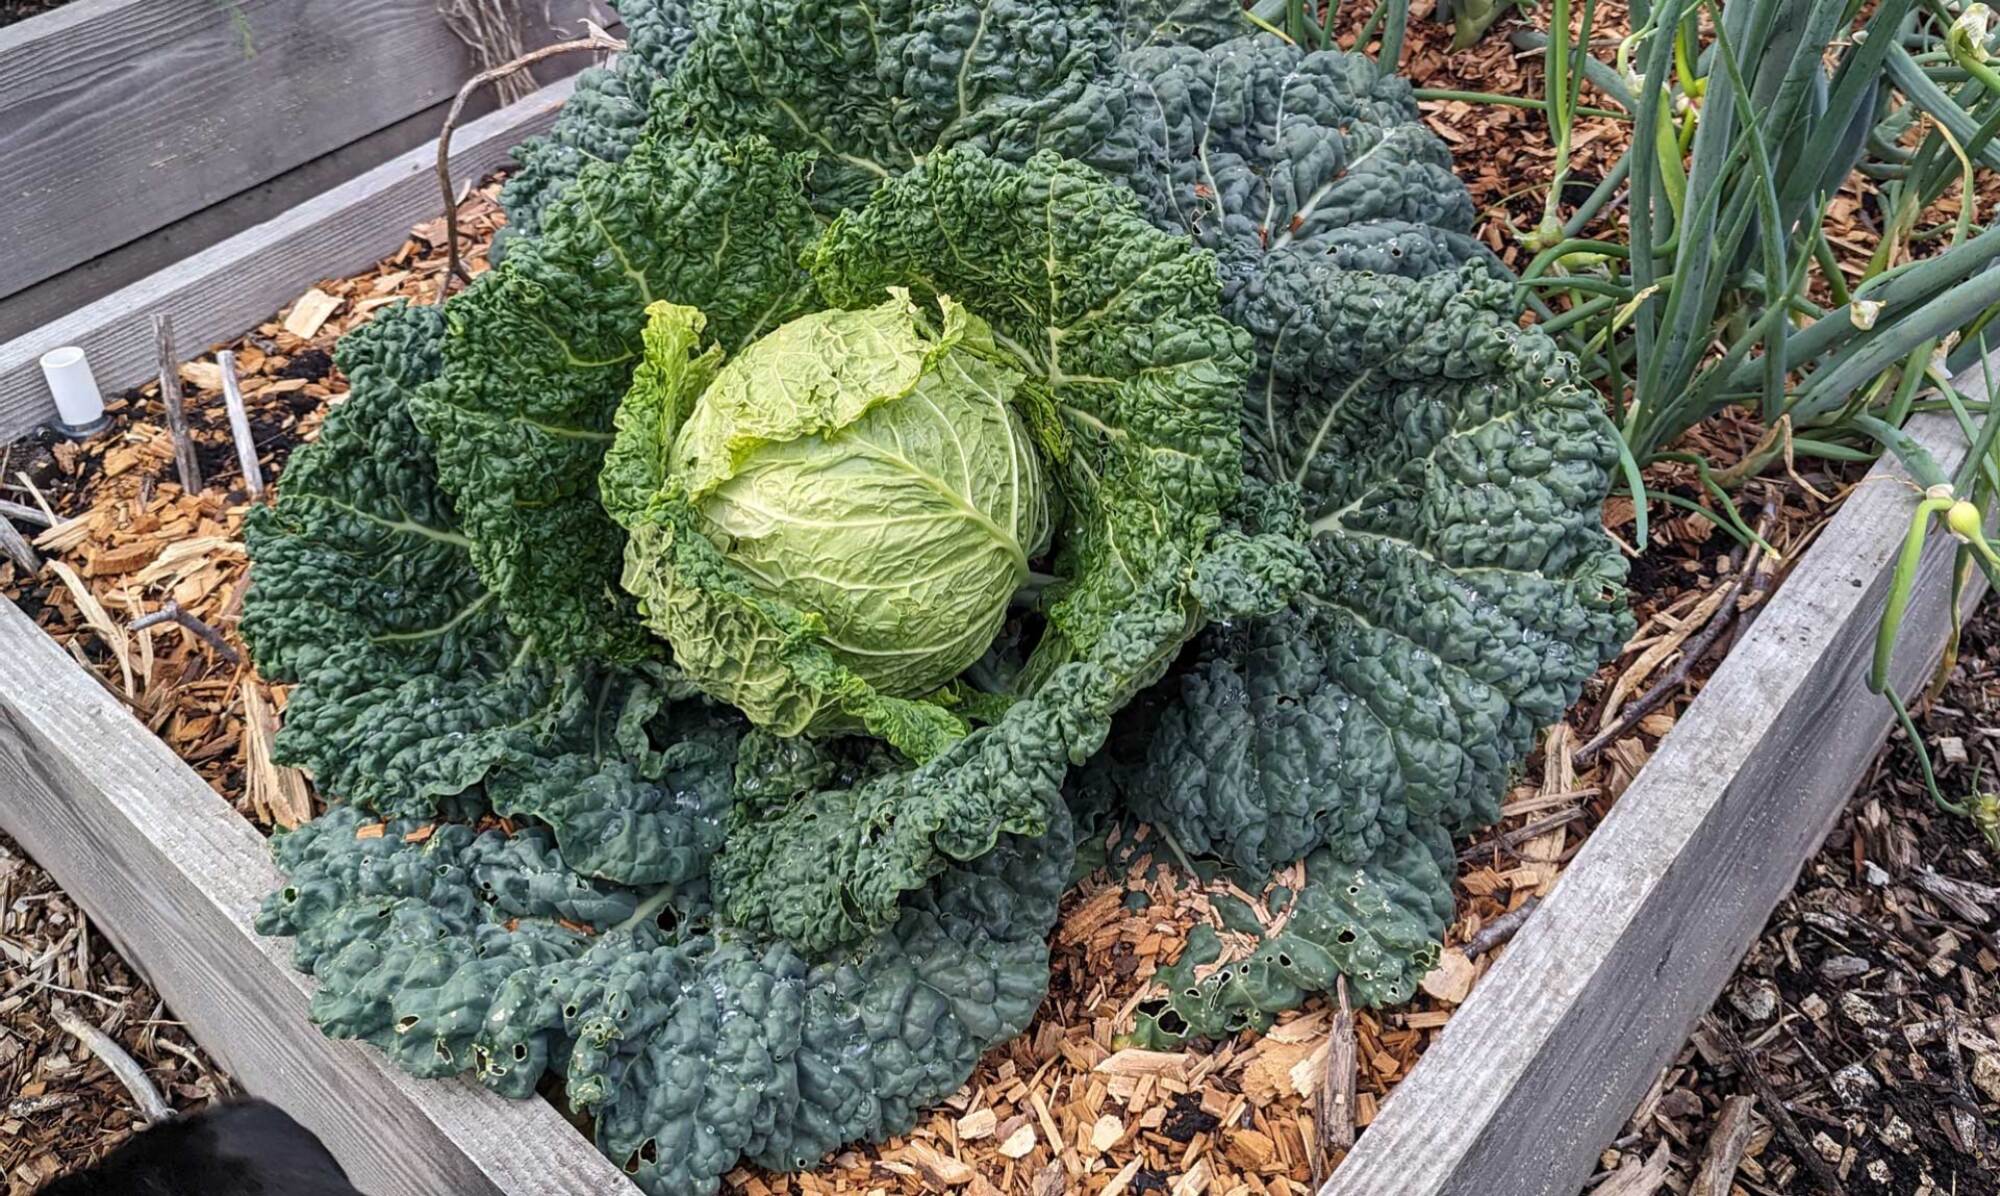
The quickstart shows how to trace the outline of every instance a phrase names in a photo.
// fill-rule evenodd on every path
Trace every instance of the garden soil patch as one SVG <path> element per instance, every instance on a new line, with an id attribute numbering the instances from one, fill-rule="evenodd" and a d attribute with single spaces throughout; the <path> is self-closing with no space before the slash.
<path id="1" fill-rule="evenodd" d="M 73 0 L 0 0 L 0 28 L 61 7 Z"/>

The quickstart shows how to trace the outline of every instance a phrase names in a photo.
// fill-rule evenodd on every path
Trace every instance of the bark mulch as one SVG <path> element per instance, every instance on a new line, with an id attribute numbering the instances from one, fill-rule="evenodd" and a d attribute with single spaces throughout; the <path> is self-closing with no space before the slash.
<path id="1" fill-rule="evenodd" d="M 28 1193 L 55 1175 L 96 1160 L 135 1129 L 139 1117 L 130 1097 L 103 1065 L 56 1025 L 56 1013 L 63 1007 L 107 1033 L 140 1063 L 168 1103 L 186 1111 L 229 1092 L 229 1084 L 145 984 L 44 872 L 24 857 L 10 840 L 0 836 L 0 1095 L 0 1170 L 11 1194 Z"/>
<path id="2" fill-rule="evenodd" d="M 1805 868 L 1716 1004 L 1640 1105 L 1589 1191 L 1598 1196 L 1649 1196 L 1662 1191 L 1727 1196 L 1731 1183 L 1748 1196 L 1846 1192 L 1858 1196 L 1993 1196 L 2000 1191 L 2000 891 L 2000 856 L 1967 819 L 1937 809 L 1924 789 L 1916 755 L 1899 731 L 1885 748 L 1818 855 Z M 1968 626 L 1959 667 L 1919 723 L 1947 796 L 1959 797 L 2000 780 L 2000 609 L 1988 601 Z"/>
<path id="3" fill-rule="evenodd" d="M 63 6 L 73 0 L 0 0 L 0 27 L 19 22 Z"/>

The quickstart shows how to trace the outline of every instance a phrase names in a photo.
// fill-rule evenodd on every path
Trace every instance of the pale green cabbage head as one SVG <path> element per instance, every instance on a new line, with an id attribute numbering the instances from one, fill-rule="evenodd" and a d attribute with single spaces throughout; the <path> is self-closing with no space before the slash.
<path id="1" fill-rule="evenodd" d="M 718 369 L 681 412 L 666 463 L 666 476 L 698 517 L 697 527 L 755 592 L 818 623 L 815 637 L 844 668 L 884 697 L 916 698 L 940 689 L 983 654 L 999 630 L 1010 601 L 1051 536 L 1050 484 L 1016 405 L 1022 375 L 996 351 L 988 324 L 948 299 L 926 312 L 901 291 L 873 309 L 822 311 L 796 319 L 755 341 Z M 694 683 L 780 733 L 837 729 L 854 721 L 826 685 L 799 684 L 797 663 L 780 659 L 789 646 L 724 587 L 686 587 L 658 607 L 674 607 L 671 617 L 654 620 Z"/>

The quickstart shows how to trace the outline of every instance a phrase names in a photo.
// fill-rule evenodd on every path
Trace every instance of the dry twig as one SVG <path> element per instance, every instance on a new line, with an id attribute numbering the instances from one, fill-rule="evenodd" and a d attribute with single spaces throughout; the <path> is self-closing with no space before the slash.
<path id="1" fill-rule="evenodd" d="M 1539 905 L 1540 896 L 1530 894 L 1521 905 L 1503 914 L 1484 925 L 1467 940 L 1461 949 L 1468 959 L 1474 959 L 1499 947 L 1511 940 Z"/>
<path id="2" fill-rule="evenodd" d="M 63 1030 L 76 1038 L 88 1051 L 102 1062 L 133 1098 L 146 1121 L 156 1123 L 173 1117 L 173 1111 L 140 1065 L 116 1042 L 97 1027 L 84 1020 L 63 1006 L 56 1005 L 53 1012 L 54 1019 Z"/>
<path id="3" fill-rule="evenodd" d="M 1738 601 L 1746 585 L 1758 572 L 1763 556 L 1762 547 L 1751 547 L 1723 599 L 1708 623 L 1695 638 L 1684 646 L 1676 665 L 1641 697 L 1623 709 L 1618 719 L 1575 752 L 1573 762 L 1576 768 L 1586 768 L 1604 749 L 1625 735 L 1644 718 L 1674 694 L 1687 679 L 1692 669 L 1707 653 L 1738 613 Z M 1757 531 L 1759 538 L 1768 537 L 1775 517 L 1773 506 L 1767 503 Z"/>
<path id="4" fill-rule="evenodd" d="M 1762 1100 L 1768 1118 L 1786 1140 L 1792 1151 L 1805 1165 L 1826 1192 L 1842 1196 L 1845 1189 L 1838 1175 L 1807 1137 L 1742 1041 L 1723 1022 L 1706 1016 L 1704 1021 L 1727 1051 L 1738 1070 L 1756 1091 L 1757 1098 Z"/>
<path id="5" fill-rule="evenodd" d="M 202 492 L 202 479 L 188 425 L 178 371 L 179 363 L 174 350 L 172 320 L 169 314 L 157 313 L 153 316 L 161 394 L 174 451 L 178 479 L 184 492 L 193 495 Z"/>
<path id="6" fill-rule="evenodd" d="M 1458 858 L 1460 862 L 1472 862 L 1492 851 L 1512 852 L 1516 847 L 1552 830 L 1583 818 L 1586 812 L 1582 807 L 1574 806 L 1515 829 L 1480 841 L 1460 852 Z"/>
<path id="7" fill-rule="evenodd" d="M 627 44 L 592 23 L 587 37 L 543 47 L 481 72 L 465 83 L 455 96 L 438 139 L 436 170 L 445 209 L 448 261 L 439 286 L 437 302 L 442 303 L 448 294 L 454 276 L 469 283 L 471 279 L 460 258 L 456 199 L 449 169 L 450 142 L 465 104 L 479 88 L 507 77 L 535 63 L 560 54 L 590 50 L 621 52 Z"/>
<path id="8" fill-rule="evenodd" d="M 46 513 L 37 508 L 0 499 L 0 517 L 38 525 L 44 527 L 53 526 L 55 521 Z"/>
<path id="9" fill-rule="evenodd" d="M 241 664 L 241 656 L 216 629 L 195 615 L 182 609 L 176 601 L 169 599 L 158 611 L 139 617 L 128 624 L 127 630 L 135 633 L 168 621 L 176 623 L 204 641 L 230 664 Z"/>
<path id="10" fill-rule="evenodd" d="M 478 68 L 486 69 L 508 61 L 521 54 L 523 49 L 520 27 L 516 17 L 522 6 L 503 0 L 437 0 L 436 8 L 450 31 L 467 45 Z M 534 89 L 537 83 L 530 72 L 523 71 L 497 81 L 496 89 L 502 102 L 509 103 L 524 97 Z"/>

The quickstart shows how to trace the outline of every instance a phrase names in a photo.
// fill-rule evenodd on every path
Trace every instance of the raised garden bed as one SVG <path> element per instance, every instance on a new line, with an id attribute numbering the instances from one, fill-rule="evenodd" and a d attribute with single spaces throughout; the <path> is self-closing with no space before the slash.
<path id="1" fill-rule="evenodd" d="M 1908 487 L 1880 480 L 1858 488 L 1668 735 L 1505 954 L 1484 977 L 1323 1189 L 1326 1193 L 1573 1192 L 1656 1070 L 1715 991 L 1852 786 L 1887 727 L 1887 710 L 1859 681 L 1912 497 Z M 632 1189 L 546 1104 L 503 1102 L 466 1085 L 411 1082 L 366 1048 L 326 1042 L 302 1017 L 309 982 L 289 969 L 286 944 L 257 938 L 248 916 L 278 879 L 254 830 L 24 616 L 0 611 L 0 775 L 22 796 L 0 811 L 0 822 L 65 885 L 144 970 L 212 1052 L 250 1087 L 289 1104 L 326 1137 L 362 1184 L 374 1191 L 618 1192 Z M 107 355 L 129 354 L 128 381 L 150 370 L 149 310 L 212 309 L 231 268 L 257 259 L 261 241 L 245 240 L 185 277 L 155 279 L 98 305 L 91 321 L 7 345 L 0 360 L 89 332 Z M 429 211 L 415 199 L 383 199 L 406 180 L 385 172 L 377 190 L 351 191 L 332 211 L 356 241 L 325 236 L 323 217 L 304 211 L 276 224 L 295 262 L 287 299 L 314 277 L 353 267 L 360 241 Z M 1935 558 L 1927 567 L 1897 680 L 1910 683 L 1942 636 L 1944 572 Z M 545 96 L 500 124 L 461 134 L 460 146 L 511 144 L 549 105 Z M 188 337 L 194 343 L 231 335 L 272 308 L 277 298 L 250 312 L 234 306 Z M 1941 423 L 1917 429 L 1949 469 L 1959 456 Z M 311 255 L 327 244 L 343 246 L 317 269 Z"/>

